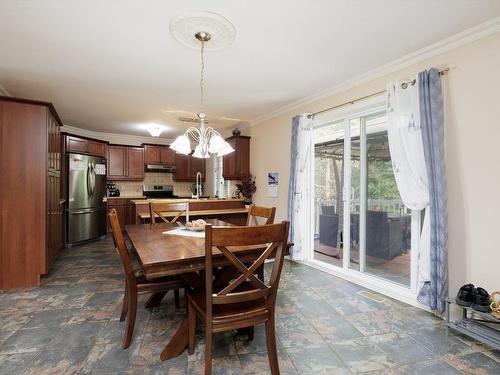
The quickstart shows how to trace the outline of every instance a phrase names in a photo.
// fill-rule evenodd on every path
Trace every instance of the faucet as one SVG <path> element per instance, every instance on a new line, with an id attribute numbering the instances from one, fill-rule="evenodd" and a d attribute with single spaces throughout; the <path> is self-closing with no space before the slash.
<path id="1" fill-rule="evenodd" d="M 196 186 L 196 199 L 198 199 L 199 201 L 200 197 L 201 193 L 200 194 L 201 187 L 202 173 L 198 171 L 196 174 L 196 178 L 195 182 Z"/>

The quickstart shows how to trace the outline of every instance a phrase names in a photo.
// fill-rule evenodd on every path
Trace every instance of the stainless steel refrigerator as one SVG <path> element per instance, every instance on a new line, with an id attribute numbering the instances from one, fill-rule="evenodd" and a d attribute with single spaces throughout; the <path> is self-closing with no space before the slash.
<path id="1" fill-rule="evenodd" d="M 67 154 L 67 176 L 68 180 L 67 199 L 68 204 L 66 215 L 66 244 L 71 245 L 83 241 L 91 240 L 106 235 L 106 204 L 103 200 L 106 193 L 106 159 L 101 157 L 96 157 L 78 154 Z"/>

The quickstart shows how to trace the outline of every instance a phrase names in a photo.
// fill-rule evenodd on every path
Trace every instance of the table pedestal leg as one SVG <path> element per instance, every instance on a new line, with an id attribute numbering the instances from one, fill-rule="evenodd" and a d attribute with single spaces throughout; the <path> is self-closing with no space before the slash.
<path id="1" fill-rule="evenodd" d="M 179 327 L 172 337 L 171 339 L 164 349 L 160 355 L 160 359 L 163 360 L 171 359 L 178 356 L 185 350 L 188 345 L 188 320 L 184 319 Z"/>
<path id="2" fill-rule="evenodd" d="M 149 308 L 154 307 L 160 305 L 161 301 L 166 294 L 168 292 L 156 292 L 158 293 L 153 293 L 145 303 L 144 306 L 145 308 Z"/>

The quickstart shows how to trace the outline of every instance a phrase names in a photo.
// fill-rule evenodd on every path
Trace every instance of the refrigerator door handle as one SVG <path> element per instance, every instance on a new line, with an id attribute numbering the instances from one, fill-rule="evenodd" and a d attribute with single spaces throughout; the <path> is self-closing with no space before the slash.
<path id="1" fill-rule="evenodd" d="M 91 191 L 90 174 L 90 163 L 88 163 L 87 166 L 86 184 L 87 188 L 87 193 L 90 198 L 91 196 Z"/>
<path id="2" fill-rule="evenodd" d="M 67 210 L 71 215 L 79 215 L 84 214 L 93 213 L 97 212 L 102 211 L 105 209 L 103 208 L 97 208 L 99 209 L 81 210 L 77 211 L 73 211 Z"/>

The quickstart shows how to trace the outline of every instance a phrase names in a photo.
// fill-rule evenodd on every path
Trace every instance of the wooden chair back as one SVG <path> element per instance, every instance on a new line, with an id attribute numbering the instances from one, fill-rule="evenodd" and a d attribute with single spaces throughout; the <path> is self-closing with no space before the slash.
<path id="1" fill-rule="evenodd" d="M 157 217 L 167 223 L 175 222 L 179 219 L 181 215 L 186 214 L 186 221 L 189 221 L 189 201 L 171 202 L 167 202 L 149 201 L 150 217 L 150 225 L 154 226 Z M 161 213 L 170 212 L 176 213 L 171 220 L 170 220 Z"/>
<path id="2" fill-rule="evenodd" d="M 282 268 L 287 245 L 289 223 L 285 221 L 279 224 L 257 226 L 213 227 L 209 224 L 205 228 L 206 286 L 206 298 L 207 320 L 211 319 L 212 305 L 219 304 L 229 304 L 247 302 L 265 298 L 267 307 L 274 312 L 274 307 L 280 274 Z M 232 280 L 226 285 L 222 285 L 220 290 L 213 294 L 213 284 L 207 280 L 213 280 L 212 260 L 214 248 L 221 252 L 237 270 Z M 265 247 L 260 256 L 248 267 L 242 262 L 238 258 L 230 248 L 235 247 L 255 246 L 259 245 Z M 270 278 L 267 284 L 255 276 L 256 271 L 272 254 L 276 254 Z M 247 280 L 251 283 L 243 291 L 237 291 L 237 288 Z"/>
<path id="3" fill-rule="evenodd" d="M 132 263 L 130 259 L 129 255 L 123 235 L 116 210 L 112 208 L 108 215 L 116 248 L 120 256 L 121 261 L 126 275 L 127 281 L 130 285 L 136 284 L 136 280 Z"/>
<path id="4" fill-rule="evenodd" d="M 274 222 L 276 208 L 271 206 L 271 208 L 252 205 L 249 210 L 248 215 L 247 222 L 247 226 L 256 225 L 266 225 L 273 224 Z M 258 223 L 258 218 L 266 219 L 263 223 Z"/>

